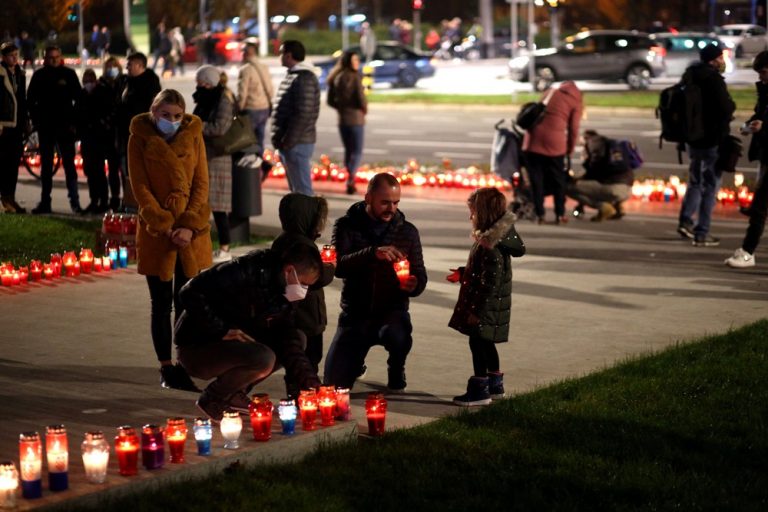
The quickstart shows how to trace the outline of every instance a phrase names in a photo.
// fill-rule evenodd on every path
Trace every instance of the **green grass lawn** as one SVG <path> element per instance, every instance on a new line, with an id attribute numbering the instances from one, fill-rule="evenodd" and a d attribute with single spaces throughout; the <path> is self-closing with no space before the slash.
<path id="1" fill-rule="evenodd" d="M 493 404 L 475 413 L 462 413 L 415 428 L 392 432 L 376 442 L 358 440 L 318 449 L 300 463 L 232 469 L 225 474 L 103 504 L 98 509 L 126 511 L 175 510 L 375 511 L 450 510 L 460 511 L 555 510 L 711 510 L 768 511 L 768 319 L 728 333 L 679 346 L 577 379 L 570 380 Z"/>
<path id="2" fill-rule="evenodd" d="M 450 94 L 434 94 L 423 92 L 413 92 L 400 94 L 371 93 L 368 98 L 372 103 L 422 103 L 439 105 L 444 104 L 477 105 L 519 105 L 539 99 L 541 95 L 528 92 L 516 94 L 513 99 L 512 94 L 502 95 L 472 95 Z M 655 109 L 658 105 L 660 91 L 587 92 L 583 93 L 585 106 L 616 107 L 628 107 L 648 109 Z M 753 110 L 756 99 L 754 88 L 731 88 L 730 92 L 739 110 Z"/>

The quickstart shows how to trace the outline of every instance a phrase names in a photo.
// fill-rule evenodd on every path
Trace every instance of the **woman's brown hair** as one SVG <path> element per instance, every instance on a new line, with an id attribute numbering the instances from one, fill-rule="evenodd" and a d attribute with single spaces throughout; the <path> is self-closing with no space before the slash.
<path id="1" fill-rule="evenodd" d="M 476 229 L 482 232 L 487 230 L 504 215 L 507 209 L 507 203 L 506 198 L 502 192 L 495 188 L 480 188 L 471 193 L 466 203 L 474 213 L 474 224 Z"/>

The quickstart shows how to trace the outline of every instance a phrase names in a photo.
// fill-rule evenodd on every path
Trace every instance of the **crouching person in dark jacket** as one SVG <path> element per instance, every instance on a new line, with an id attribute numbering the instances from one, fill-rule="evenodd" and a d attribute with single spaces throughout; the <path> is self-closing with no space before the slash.
<path id="1" fill-rule="evenodd" d="M 304 299 L 308 287 L 316 282 L 321 274 L 322 264 L 317 248 L 303 244 L 296 244 L 279 253 L 270 249 L 257 251 L 210 268 L 188 282 L 180 292 L 180 300 L 186 309 L 175 326 L 175 341 L 178 352 L 178 359 L 191 376 L 206 380 L 214 379 L 204 390 L 197 401 L 198 408 L 215 421 L 220 421 L 226 409 L 247 410 L 250 401 L 247 394 L 251 388 L 282 366 L 302 390 L 318 386 L 320 382 L 304 352 L 306 336 L 295 327 L 293 317 L 294 303 Z"/>

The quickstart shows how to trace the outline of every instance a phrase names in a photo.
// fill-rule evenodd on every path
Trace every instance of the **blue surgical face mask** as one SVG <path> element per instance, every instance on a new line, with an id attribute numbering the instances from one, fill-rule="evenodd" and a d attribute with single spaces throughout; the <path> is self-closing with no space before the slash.
<path id="1" fill-rule="evenodd" d="M 181 121 L 173 122 L 161 117 L 156 119 L 156 125 L 159 131 L 164 134 L 168 136 L 174 135 L 181 125 Z"/>
<path id="2" fill-rule="evenodd" d="M 120 72 L 119 68 L 113 67 L 112 67 L 107 70 L 107 75 L 109 78 L 113 78 L 113 79 L 118 77 Z"/>

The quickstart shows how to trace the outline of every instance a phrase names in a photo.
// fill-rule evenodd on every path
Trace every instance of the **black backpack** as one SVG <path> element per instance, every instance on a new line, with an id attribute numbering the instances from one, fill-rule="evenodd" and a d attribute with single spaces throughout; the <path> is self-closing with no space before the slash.
<path id="1" fill-rule="evenodd" d="M 683 80 L 674 85 L 663 90 L 660 95 L 659 104 L 656 110 L 656 116 L 661 122 L 661 132 L 658 146 L 662 148 L 662 140 L 678 143 L 678 160 L 682 163 L 681 155 L 685 143 L 696 141 L 705 136 L 703 113 L 703 101 L 700 87 L 684 76 Z"/>

